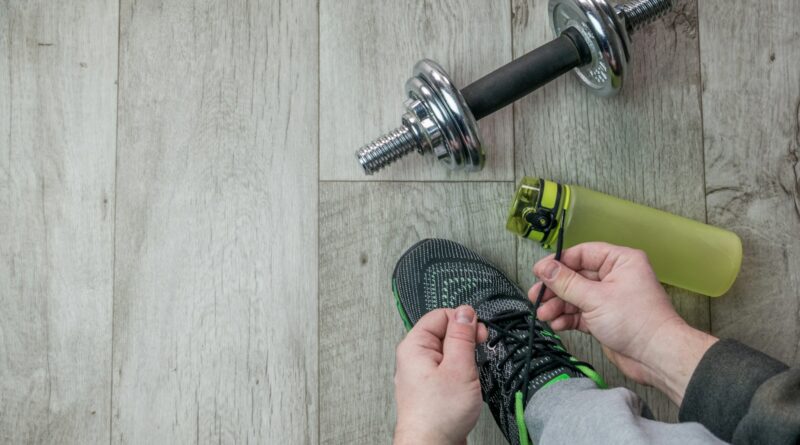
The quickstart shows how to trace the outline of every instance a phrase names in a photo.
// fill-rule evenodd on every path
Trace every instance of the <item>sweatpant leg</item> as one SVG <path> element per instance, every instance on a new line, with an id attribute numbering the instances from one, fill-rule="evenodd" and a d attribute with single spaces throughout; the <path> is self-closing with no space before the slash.
<path id="1" fill-rule="evenodd" d="M 643 413 L 649 413 L 649 409 L 636 394 L 625 388 L 598 389 L 589 378 L 574 378 L 557 382 L 535 393 L 529 402 L 525 411 L 525 422 L 534 445 L 563 444 L 653 444 L 666 445 L 719 444 L 723 443 L 699 423 L 688 423 L 672 424 L 655 421 L 642 417 Z"/>

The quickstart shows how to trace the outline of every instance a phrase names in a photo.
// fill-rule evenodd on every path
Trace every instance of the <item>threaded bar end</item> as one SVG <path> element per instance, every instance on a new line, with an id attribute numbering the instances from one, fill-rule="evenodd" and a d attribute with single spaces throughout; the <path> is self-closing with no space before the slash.
<path id="1" fill-rule="evenodd" d="M 359 161 L 367 175 L 371 175 L 394 162 L 400 158 L 417 149 L 417 143 L 409 129 L 404 125 L 380 137 L 358 150 L 357 155 Z"/>
<path id="2" fill-rule="evenodd" d="M 628 3 L 616 6 L 617 12 L 625 18 L 626 27 L 629 33 L 636 31 L 660 18 L 672 9 L 673 4 L 673 0 L 634 0 Z"/>

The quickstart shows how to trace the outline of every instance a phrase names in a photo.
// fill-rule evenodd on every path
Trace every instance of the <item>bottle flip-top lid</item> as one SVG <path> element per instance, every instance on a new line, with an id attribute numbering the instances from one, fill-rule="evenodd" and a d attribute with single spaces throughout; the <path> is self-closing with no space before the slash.
<path id="1" fill-rule="evenodd" d="M 510 209 L 506 229 L 522 237 L 539 242 L 544 246 L 548 247 L 557 231 L 558 226 L 562 223 L 559 219 L 560 211 L 565 205 L 569 189 L 557 183 L 542 179 L 525 177 L 516 192 Z"/>

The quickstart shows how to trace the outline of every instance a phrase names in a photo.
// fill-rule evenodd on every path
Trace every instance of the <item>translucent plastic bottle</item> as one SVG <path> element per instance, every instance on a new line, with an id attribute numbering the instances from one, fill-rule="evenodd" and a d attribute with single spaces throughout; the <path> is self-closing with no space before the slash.
<path id="1" fill-rule="evenodd" d="M 665 283 L 713 297 L 720 296 L 729 290 L 738 275 L 742 258 L 742 248 L 740 238 L 732 232 L 577 186 L 569 186 L 534 178 L 524 178 L 518 190 L 509 214 L 507 229 L 521 236 L 539 242 L 549 250 L 555 245 L 558 228 L 564 224 L 564 248 L 591 241 L 600 241 L 640 249 L 646 252 L 658 278 Z"/>

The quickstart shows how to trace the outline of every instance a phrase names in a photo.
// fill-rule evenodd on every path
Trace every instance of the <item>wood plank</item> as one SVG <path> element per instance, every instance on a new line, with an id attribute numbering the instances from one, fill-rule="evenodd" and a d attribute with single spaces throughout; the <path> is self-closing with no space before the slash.
<path id="1" fill-rule="evenodd" d="M 114 325 L 112 442 L 120 443 L 317 443 L 317 105 L 317 6 L 314 0 L 284 0 L 261 3 L 198 1 L 184 2 L 124 1 L 121 8 L 118 213 Z"/>
<path id="2" fill-rule="evenodd" d="M 386 132 L 399 126 L 406 97 L 403 86 L 412 73 L 413 65 L 422 58 L 430 58 L 440 63 L 454 79 L 456 85 L 462 87 L 511 60 L 510 6 L 508 0 L 487 2 L 483 0 L 414 1 L 410 0 L 383 2 L 351 0 L 341 1 L 322 0 L 320 4 L 320 133 L 323 143 L 320 148 L 321 178 L 325 180 L 367 180 L 354 156 L 357 149 Z M 480 130 L 487 153 L 486 169 L 478 173 L 451 172 L 434 160 L 430 154 L 424 157 L 413 154 L 368 179 L 373 180 L 509 180 L 513 179 L 513 149 L 511 110 L 506 109 L 480 122 Z"/>
<path id="3" fill-rule="evenodd" d="M 0 443 L 100 443 L 109 439 L 110 410 L 111 324 L 113 268 L 115 133 L 118 15 L 117 2 L 95 0 L 78 2 L 0 2 L 0 290 Z"/>
<path id="4" fill-rule="evenodd" d="M 359 183 L 322 183 L 320 193 L 320 442 L 327 444 L 352 443 L 387 443 L 391 440 L 395 417 L 393 378 L 396 345 L 405 335 L 391 292 L 390 277 L 396 262 L 406 249 L 421 239 L 439 237 L 455 240 L 474 249 L 502 269 L 514 273 L 514 238 L 503 231 L 506 201 L 513 191 L 510 183 L 469 184 Z M 486 408 L 472 437 L 475 443 L 506 443 Z"/>
<path id="5" fill-rule="evenodd" d="M 705 203 L 703 189 L 703 158 L 696 3 L 692 0 L 677 1 L 675 11 L 656 24 L 634 35 L 630 75 L 621 94 L 613 98 L 594 97 L 573 75 L 565 76 L 518 103 L 515 107 L 516 172 L 518 180 L 527 175 L 549 178 L 590 188 L 698 220 L 705 220 Z M 612 385 L 622 385 L 635 389 L 649 404 L 659 419 L 675 420 L 677 411 L 667 398 L 654 390 L 641 387 L 624 378 L 618 370 L 605 359 L 598 344 L 585 336 L 573 333 L 568 336 L 568 344 L 576 355 L 592 362 Z M 514 0 L 514 56 L 518 57 L 551 39 L 547 3 L 530 0 Z M 708 298 L 672 289 L 670 293 L 679 312 L 694 325 L 704 329 L 709 327 Z M 546 253 L 528 241 L 520 241 L 518 263 L 520 281 L 527 286 L 534 282 L 530 267 Z"/>
<path id="6" fill-rule="evenodd" d="M 703 94 L 706 188 L 709 221 L 736 231 L 743 238 L 744 258 L 741 274 L 729 295 L 712 303 L 711 312 L 714 334 L 734 338 L 768 353 L 795 366 L 800 365 L 800 179 L 800 73 L 798 69 L 800 32 L 797 27 L 800 5 L 796 0 L 765 0 L 756 7 L 745 1 L 722 1 L 700 2 L 700 26 L 704 88 Z"/>

